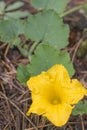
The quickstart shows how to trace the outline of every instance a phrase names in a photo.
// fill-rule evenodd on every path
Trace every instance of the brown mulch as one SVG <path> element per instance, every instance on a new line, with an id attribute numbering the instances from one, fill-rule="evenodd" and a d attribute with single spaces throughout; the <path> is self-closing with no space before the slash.
<path id="1" fill-rule="evenodd" d="M 71 116 L 67 124 L 64 126 L 60 128 L 56 127 L 53 125 L 48 121 L 40 116 L 34 115 L 33 114 L 28 118 L 26 115 L 27 110 L 29 107 L 31 103 L 31 96 L 27 88 L 19 83 L 16 77 L 16 74 L 17 68 L 20 64 L 24 64 L 25 65 L 29 62 L 28 58 L 24 57 L 19 51 L 16 47 L 12 49 L 11 48 L 10 49 L 8 44 L 0 42 L 0 130 L 87 130 L 87 116 L 86 114 L 82 116 Z M 69 44 L 67 48 L 66 48 L 69 53 L 70 53 L 71 59 L 74 65 L 76 72 L 74 76 L 75 77 L 79 79 L 84 85 L 85 86 L 87 86 L 87 57 L 78 58 L 76 54 L 77 50 L 78 52 L 79 47 L 84 40 L 84 38 L 83 31 L 86 26 L 87 29 L 87 22 L 84 16 L 78 11 L 64 18 L 64 22 L 68 24 L 70 28 Z M 70 1 L 67 7 L 67 9 L 69 9 L 74 6 L 83 4 L 87 0 L 68 0 Z M 32 6 L 28 4 L 28 0 L 23 0 L 25 3 L 24 7 L 21 9 L 26 9 L 33 14 L 37 13 L 36 12 L 36 11 Z M 5 0 L 6 3 L 9 4 L 12 2 L 14 2 L 14 0 Z"/>

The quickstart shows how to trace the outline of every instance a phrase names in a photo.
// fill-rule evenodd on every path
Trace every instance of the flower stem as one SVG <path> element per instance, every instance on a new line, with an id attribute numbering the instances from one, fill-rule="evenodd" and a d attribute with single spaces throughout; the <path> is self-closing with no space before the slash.
<path id="1" fill-rule="evenodd" d="M 34 42 L 29 51 L 28 57 L 31 62 L 31 56 L 34 51 L 34 50 L 36 47 L 38 43 L 39 42 Z"/>
<path id="2" fill-rule="evenodd" d="M 86 5 L 87 7 L 87 4 L 82 4 L 84 5 L 80 5 L 73 8 L 61 14 L 60 17 L 63 17 L 72 13 L 80 9 L 85 7 Z"/>

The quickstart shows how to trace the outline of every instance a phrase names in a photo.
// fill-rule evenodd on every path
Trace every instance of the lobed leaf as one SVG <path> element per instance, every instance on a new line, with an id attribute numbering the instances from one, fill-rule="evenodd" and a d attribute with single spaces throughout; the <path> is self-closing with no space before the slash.
<path id="1" fill-rule="evenodd" d="M 0 41 L 8 43 L 10 43 L 10 45 L 12 48 L 14 44 L 15 45 L 19 44 L 20 40 L 18 36 L 19 36 L 19 35 L 24 33 L 23 26 L 23 24 L 21 20 L 10 19 L 8 20 L 4 20 L 0 21 Z"/>
<path id="2" fill-rule="evenodd" d="M 44 9 L 45 10 L 51 9 L 55 10 L 58 14 L 62 13 L 64 11 L 67 4 L 67 0 L 62 0 L 64 1 L 60 0 L 42 0 L 44 1 L 38 0 L 31 0 L 32 5 L 36 8 L 40 10 Z"/>
<path id="3" fill-rule="evenodd" d="M 87 103 L 86 99 L 83 103 L 83 101 L 80 101 L 77 105 L 76 103 L 75 107 L 72 112 L 72 115 L 82 115 L 87 113 Z"/>
<path id="4" fill-rule="evenodd" d="M 28 20 L 25 24 L 25 36 L 29 39 L 30 39 L 34 41 L 41 42 L 39 41 L 45 42 L 51 45 L 59 50 L 67 45 L 68 43 L 69 30 L 68 26 L 64 24 L 62 20 L 54 11 L 50 10 L 42 13 L 40 13 L 34 16 L 30 16 Z"/>
<path id="5" fill-rule="evenodd" d="M 9 18 L 9 17 L 12 18 L 17 18 L 15 19 L 27 17 L 30 15 L 28 11 L 23 11 L 25 12 L 21 11 L 17 10 L 19 11 L 10 12 L 6 13 L 6 17 Z"/>
<path id="6" fill-rule="evenodd" d="M 58 52 L 57 49 L 55 49 L 49 45 L 47 44 L 41 44 L 39 45 L 38 45 L 37 49 L 36 47 L 35 53 L 31 58 L 31 62 L 28 66 L 28 71 L 31 75 L 31 76 L 39 74 L 40 72 L 48 70 L 49 68 L 55 64 L 63 64 L 67 69 L 71 77 L 74 73 L 74 71 L 73 66 L 70 60 L 69 54 L 66 52 Z"/>
<path id="7" fill-rule="evenodd" d="M 16 75 L 18 80 L 19 80 L 22 85 L 26 86 L 26 83 L 30 76 L 29 72 L 27 71 L 28 69 L 26 65 L 20 65 L 17 69 L 17 75 Z"/>
<path id="8" fill-rule="evenodd" d="M 0 14 L 2 14 L 2 10 L 3 12 L 6 5 L 4 1 L 0 1 Z"/>
<path id="9" fill-rule="evenodd" d="M 6 8 L 6 11 L 9 11 L 17 9 L 23 6 L 25 4 L 23 2 L 19 1 L 17 2 L 16 2 L 10 5 Z"/>

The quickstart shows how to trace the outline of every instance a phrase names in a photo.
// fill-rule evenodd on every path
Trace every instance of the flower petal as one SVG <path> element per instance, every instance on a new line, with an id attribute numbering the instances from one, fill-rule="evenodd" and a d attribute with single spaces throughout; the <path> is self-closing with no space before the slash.
<path id="1" fill-rule="evenodd" d="M 66 121 L 67 122 L 72 111 L 73 106 L 72 108 L 70 105 L 64 104 L 59 104 L 61 105 L 52 106 L 48 108 L 46 113 L 43 115 L 45 116 L 49 119 L 47 120 L 50 120 L 53 124 L 57 126 L 61 126 L 65 125 Z"/>
<path id="2" fill-rule="evenodd" d="M 29 88 L 32 92 L 32 93 L 37 94 L 46 94 L 46 92 L 50 92 L 48 91 L 52 90 L 53 86 L 52 88 L 52 84 L 49 78 L 49 74 L 48 76 L 46 72 L 42 72 L 40 75 L 32 77 L 27 81 L 27 84 Z"/>
<path id="3" fill-rule="evenodd" d="M 55 95 L 58 95 L 58 97 L 63 98 L 64 94 L 63 93 L 63 89 L 66 88 L 64 89 L 69 88 L 70 84 L 70 79 L 67 71 L 63 65 L 59 65 L 57 64 L 55 65 L 46 72 L 49 74 L 49 78 L 50 76 L 53 80 L 54 78 L 54 83 Z"/>
<path id="4" fill-rule="evenodd" d="M 34 97 L 34 100 L 29 109 L 27 113 L 27 117 L 28 115 L 29 117 L 30 113 L 35 113 L 39 115 L 41 115 L 45 113 L 46 112 L 46 108 L 49 106 L 49 102 L 43 98 L 39 96 L 35 96 L 37 97 Z"/>
<path id="5" fill-rule="evenodd" d="M 68 95 L 64 97 L 68 98 L 66 99 L 67 101 L 67 103 L 72 104 L 72 105 L 78 103 L 86 94 L 87 96 L 87 91 L 81 84 L 77 79 L 73 79 L 72 81 L 69 89 L 65 89 L 65 95 Z"/>
<path id="6" fill-rule="evenodd" d="M 57 84 L 54 84 L 58 87 L 60 87 L 60 86 L 63 87 L 68 87 L 68 86 L 70 83 L 70 78 L 68 73 L 66 69 L 63 65 L 59 65 L 57 64 L 55 65 L 47 71 L 47 72 L 51 78 L 55 80 L 54 82 Z M 61 86 L 61 85 L 62 85 L 63 86 Z"/>

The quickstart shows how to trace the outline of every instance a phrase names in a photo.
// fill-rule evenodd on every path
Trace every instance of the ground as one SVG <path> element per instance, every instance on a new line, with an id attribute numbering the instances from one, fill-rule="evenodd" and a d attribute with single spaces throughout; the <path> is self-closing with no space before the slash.
<path id="1" fill-rule="evenodd" d="M 28 58 L 24 57 L 17 48 L 15 48 L 11 49 L 7 43 L 4 43 L 0 42 L 0 130 L 87 130 L 87 116 L 86 114 L 82 116 L 71 116 L 69 120 L 66 125 L 60 128 L 56 127 L 50 123 L 50 122 L 39 116 L 35 115 L 32 114 L 29 118 L 26 115 L 27 110 L 29 107 L 31 103 L 31 96 L 27 88 L 20 84 L 16 77 L 16 70 L 19 64 L 21 64 L 21 63 L 26 65 L 29 61 L 28 62 Z M 71 57 L 71 59 L 76 71 L 74 77 L 78 78 L 82 83 L 85 86 L 87 86 L 87 53 L 83 56 L 79 57 L 77 56 L 77 52 L 79 48 L 83 41 L 87 38 L 87 33 L 85 37 L 85 35 L 83 32 L 86 27 L 87 29 L 87 20 L 84 16 L 80 11 L 77 11 L 72 14 L 68 15 L 69 16 L 64 17 L 64 22 L 68 24 L 70 28 L 69 43 L 69 44 L 66 48 L 69 53 Z M 69 0 L 69 4 L 67 5 L 67 9 L 69 9 L 78 5 L 80 5 L 87 2 L 86 0 Z M 33 14 L 36 13 L 36 10 L 31 7 L 31 6 L 27 4 L 28 2 L 28 0 L 22 0 L 25 2 L 25 6 L 21 9 L 26 9 Z M 9 4 L 12 2 L 14 2 L 14 0 L 5 0 L 6 3 Z"/>

